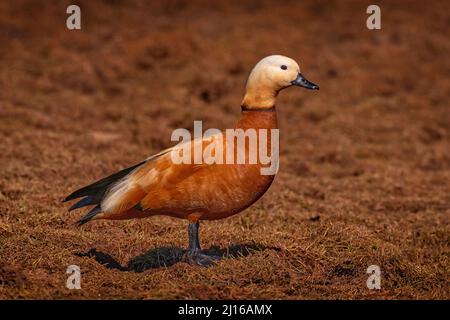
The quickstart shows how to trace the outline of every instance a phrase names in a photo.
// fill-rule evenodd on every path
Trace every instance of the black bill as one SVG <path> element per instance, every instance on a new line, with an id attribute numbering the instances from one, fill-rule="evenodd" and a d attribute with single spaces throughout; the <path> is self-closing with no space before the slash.
<path id="1" fill-rule="evenodd" d="M 308 80 L 300 73 L 296 76 L 298 77 L 290 83 L 293 85 L 300 86 L 309 89 L 314 90 L 318 90 L 319 88 L 319 86 L 313 83 Z"/>

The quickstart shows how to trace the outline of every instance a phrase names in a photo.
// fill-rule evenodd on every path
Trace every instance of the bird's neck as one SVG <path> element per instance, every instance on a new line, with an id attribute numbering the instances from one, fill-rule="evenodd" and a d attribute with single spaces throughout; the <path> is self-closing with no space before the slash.
<path id="1" fill-rule="evenodd" d="M 250 110 L 271 109 L 270 108 L 274 107 L 276 98 L 279 92 L 270 87 L 259 85 L 257 86 L 249 84 L 247 87 L 247 90 L 241 105 L 247 109 Z"/>
<path id="2" fill-rule="evenodd" d="M 249 128 L 258 129 L 277 129 L 277 118 L 275 106 L 267 108 L 256 108 L 250 109 L 243 104 L 242 109 L 241 116 L 236 125 L 236 128 L 244 129 L 251 129 Z"/>

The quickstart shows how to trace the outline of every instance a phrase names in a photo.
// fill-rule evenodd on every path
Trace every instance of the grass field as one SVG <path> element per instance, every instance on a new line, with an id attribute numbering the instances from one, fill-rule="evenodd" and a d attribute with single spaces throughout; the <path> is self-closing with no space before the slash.
<path id="1" fill-rule="evenodd" d="M 0 1 L 0 298 L 101 299 L 107 298 L 158 299 L 449 299 L 450 249 L 450 77 L 449 1 L 381 1 L 382 30 L 369 31 L 366 27 L 368 1 L 77 1 L 82 11 L 82 31 L 70 31 L 65 28 L 66 8 L 72 1 L 17 1 Z M 278 53 L 299 60 L 304 74 L 322 87 L 318 92 L 290 89 L 280 94 L 277 104 L 281 141 L 281 169 L 269 191 L 254 206 L 229 219 L 202 223 L 200 236 L 203 247 L 226 257 L 211 269 L 195 268 L 180 260 L 187 243 L 187 222 L 165 216 L 139 220 L 93 222 L 79 228 L 73 224 L 83 213 L 69 213 L 61 200 L 71 191 L 172 145 L 170 137 L 173 128 L 192 128 L 194 119 L 211 128 L 231 128 L 238 117 L 246 79 L 253 65 L 263 56 Z M 74 264 L 81 267 L 81 290 L 66 289 L 67 267 Z M 381 267 L 381 290 L 368 290 L 366 269 L 373 264 Z"/>

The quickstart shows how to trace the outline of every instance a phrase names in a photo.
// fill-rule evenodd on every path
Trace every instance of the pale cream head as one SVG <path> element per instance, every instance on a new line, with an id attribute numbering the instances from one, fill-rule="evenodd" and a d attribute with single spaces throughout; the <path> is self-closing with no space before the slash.
<path id="1" fill-rule="evenodd" d="M 299 79 L 300 72 L 300 68 L 296 61 L 290 58 L 280 55 L 273 55 L 264 58 L 256 64 L 249 76 L 246 87 L 246 93 L 241 105 L 248 109 L 259 109 L 270 108 L 275 105 L 275 100 L 280 90 L 292 86 L 293 84 L 298 85 L 295 81 Z"/>

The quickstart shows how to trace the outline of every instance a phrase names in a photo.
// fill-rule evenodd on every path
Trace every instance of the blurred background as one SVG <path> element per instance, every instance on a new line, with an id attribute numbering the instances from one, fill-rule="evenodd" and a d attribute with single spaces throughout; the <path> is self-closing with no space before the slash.
<path id="1" fill-rule="evenodd" d="M 150 1 L 100 0 L 92 1 L 0 1 L 0 298 L 162 298 L 227 299 L 254 298 L 294 299 L 325 298 L 357 299 L 364 298 L 448 299 L 450 194 L 450 82 L 449 1 L 394 1 Z M 221 252 L 227 258 L 212 269 L 195 269 L 179 261 L 186 243 L 186 222 L 165 217 L 131 221 L 95 222 L 77 229 L 73 224 L 82 213 L 68 213 L 60 200 L 72 190 L 134 163 L 173 144 L 170 140 L 172 129 L 193 127 L 193 120 L 203 120 L 204 128 L 230 128 L 237 119 L 248 73 L 257 61 L 270 54 L 282 54 L 299 61 L 304 76 L 321 87 L 320 91 L 284 90 L 277 101 L 281 141 L 281 169 L 270 191 L 252 208 L 227 220 L 203 223 L 201 237 L 204 248 Z M 66 268 L 73 263 L 82 269 L 82 290 L 66 289 Z M 381 6 L 381 30 L 366 29 L 366 7 L 373 3 Z M 366 268 L 374 263 L 382 268 L 382 290 L 368 290 Z M 66 7 L 74 3 L 81 7 L 81 30 L 66 29 Z"/>

